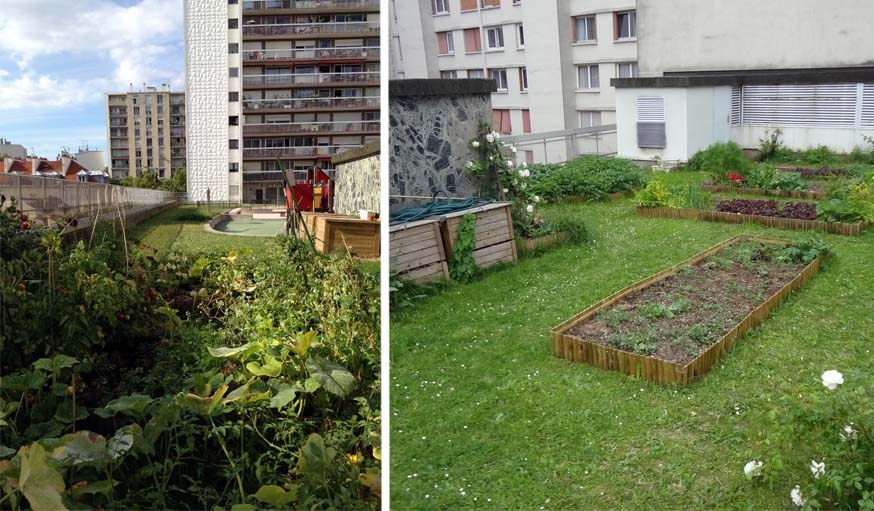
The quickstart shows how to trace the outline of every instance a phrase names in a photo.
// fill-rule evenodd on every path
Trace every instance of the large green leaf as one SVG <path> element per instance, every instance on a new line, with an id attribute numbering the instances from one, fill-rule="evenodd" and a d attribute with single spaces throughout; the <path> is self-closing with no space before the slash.
<path id="1" fill-rule="evenodd" d="M 62 500 L 62 494 L 65 488 L 64 481 L 60 473 L 47 464 L 47 457 L 44 449 L 39 443 L 35 443 L 24 453 L 20 453 L 21 463 L 21 474 L 19 480 L 19 488 L 34 511 L 67 511 Z"/>
<path id="2" fill-rule="evenodd" d="M 104 408 L 95 410 L 96 414 L 102 417 L 107 418 L 111 417 L 118 413 L 123 413 L 130 416 L 140 418 L 144 416 L 145 409 L 155 400 L 149 396 L 140 394 L 134 394 L 121 397 L 110 401 Z"/>
<path id="3" fill-rule="evenodd" d="M 233 348 L 225 347 L 216 348 L 210 347 L 207 348 L 211 356 L 219 358 L 228 357 L 241 353 L 247 350 L 252 347 L 252 343 L 247 343 L 241 346 Z"/>
<path id="4" fill-rule="evenodd" d="M 317 356 L 307 359 L 306 366 L 311 376 L 315 377 L 321 386 L 331 393 L 342 397 L 346 397 L 351 394 L 354 389 L 356 382 L 355 378 L 345 367 Z"/>
<path id="5" fill-rule="evenodd" d="M 65 435 L 60 438 L 61 445 L 53 449 L 51 456 L 60 463 L 73 465 L 92 464 L 100 465 L 106 461 L 106 440 L 102 435 L 89 431 L 83 430 L 76 433 Z"/>
<path id="6" fill-rule="evenodd" d="M 274 408 L 281 409 L 288 405 L 292 400 L 293 402 L 296 393 L 294 387 L 286 383 L 281 383 L 270 386 L 274 387 L 275 393 L 270 400 L 270 407 Z"/>
<path id="7" fill-rule="evenodd" d="M 71 494 L 75 496 L 86 494 L 101 494 L 108 495 L 115 485 L 119 484 L 119 481 L 109 480 L 101 480 L 78 487 L 72 489 Z"/>
<path id="8" fill-rule="evenodd" d="M 255 498 L 275 508 L 281 508 L 287 504 L 296 500 L 297 496 L 297 486 L 293 486 L 288 492 L 281 487 L 276 485 L 265 485 L 260 487 L 258 491 L 254 495 Z"/>
<path id="9" fill-rule="evenodd" d="M 4 389 L 15 390 L 23 392 L 30 390 L 36 390 L 42 387 L 48 377 L 45 374 L 37 371 L 24 370 L 18 373 L 3 377 L 0 381 L 0 389 Z"/>
<path id="10" fill-rule="evenodd" d="M 48 358 L 43 358 L 36 361 L 33 365 L 35 369 L 48 371 L 49 372 L 55 372 L 65 368 L 73 367 L 78 361 L 77 359 L 64 355 L 58 355 L 50 359 Z"/>
<path id="11" fill-rule="evenodd" d="M 316 339 L 318 334 L 316 331 L 311 331 L 301 336 L 293 350 L 295 353 L 301 356 L 305 355 Z"/>
<path id="12" fill-rule="evenodd" d="M 276 377 L 282 372 L 282 363 L 275 358 L 268 355 L 264 356 L 264 364 L 262 365 L 257 362 L 250 362 L 245 366 L 251 373 L 257 376 L 261 376 Z"/>
<path id="13" fill-rule="evenodd" d="M 136 444 L 141 442 L 143 438 L 143 429 L 137 424 L 132 424 L 118 429 L 109 441 L 107 446 L 109 455 L 114 461 L 126 453 Z"/>
<path id="14" fill-rule="evenodd" d="M 0 446 L 0 458 L 6 458 L 12 455 L 16 452 L 14 449 L 1 445 Z"/>
<path id="15" fill-rule="evenodd" d="M 305 443 L 300 449 L 297 470 L 299 473 L 316 482 L 321 483 L 325 482 L 328 467 L 334 456 L 334 450 L 325 447 L 324 439 L 316 433 L 310 434 Z"/>

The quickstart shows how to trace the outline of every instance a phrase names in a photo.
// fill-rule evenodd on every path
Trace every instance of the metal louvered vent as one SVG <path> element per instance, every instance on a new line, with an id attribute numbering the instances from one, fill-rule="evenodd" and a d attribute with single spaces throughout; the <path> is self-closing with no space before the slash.
<path id="1" fill-rule="evenodd" d="M 857 97 L 857 84 L 823 84 L 821 85 L 747 85 L 742 87 L 742 123 L 749 125 L 770 125 L 852 127 L 855 125 Z"/>
<path id="2" fill-rule="evenodd" d="M 637 133 L 638 147 L 643 148 L 666 148 L 666 143 L 665 116 L 664 97 L 637 97 Z"/>
<path id="3" fill-rule="evenodd" d="M 863 86 L 861 116 L 861 126 L 867 128 L 874 128 L 874 84 L 864 84 Z"/>
<path id="4" fill-rule="evenodd" d="M 742 90 L 741 86 L 732 86 L 731 91 L 731 102 L 730 125 L 733 126 L 738 126 L 741 124 L 742 114 L 742 102 L 741 100 Z"/>

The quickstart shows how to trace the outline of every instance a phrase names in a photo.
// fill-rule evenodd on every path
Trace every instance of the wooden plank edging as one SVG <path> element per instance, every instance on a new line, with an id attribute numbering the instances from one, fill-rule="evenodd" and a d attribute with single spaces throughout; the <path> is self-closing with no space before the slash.
<path id="1" fill-rule="evenodd" d="M 654 208 L 638 207 L 637 211 L 640 216 L 658 218 L 689 219 L 728 223 L 751 223 L 780 228 L 798 230 L 815 230 L 828 233 L 852 236 L 858 236 L 870 224 L 864 223 L 853 223 L 827 222 L 816 220 L 803 220 L 722 212 L 696 209 L 676 208 L 664 208 L 658 207 Z"/>
<path id="2" fill-rule="evenodd" d="M 768 190 L 757 188 L 702 184 L 701 188 L 705 191 L 716 193 L 736 193 L 750 195 L 767 196 L 815 200 L 828 198 L 824 192 L 804 190 L 806 191 Z"/>

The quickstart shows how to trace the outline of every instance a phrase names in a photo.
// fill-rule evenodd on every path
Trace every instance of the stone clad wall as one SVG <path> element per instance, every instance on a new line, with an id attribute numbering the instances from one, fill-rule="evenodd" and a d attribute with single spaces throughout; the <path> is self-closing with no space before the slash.
<path id="1" fill-rule="evenodd" d="M 357 217 L 361 209 L 380 213 L 380 157 L 377 153 L 366 158 L 339 164 L 336 168 L 335 187 L 334 209 L 337 214 L 353 216 Z"/>
<path id="2" fill-rule="evenodd" d="M 475 178 L 466 174 L 464 170 L 466 163 L 476 157 L 468 143 L 476 136 L 480 122 L 491 122 L 491 93 L 494 89 L 494 80 L 399 80 L 390 82 L 390 159 L 389 163 L 390 207 L 392 211 L 420 205 L 428 200 L 397 197 L 402 196 L 430 197 L 434 192 L 445 191 L 452 197 L 471 197 L 479 195 L 479 187 Z"/>

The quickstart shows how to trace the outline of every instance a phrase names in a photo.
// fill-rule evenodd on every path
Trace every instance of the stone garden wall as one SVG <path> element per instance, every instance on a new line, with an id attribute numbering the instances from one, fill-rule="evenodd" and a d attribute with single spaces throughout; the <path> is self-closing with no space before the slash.
<path id="1" fill-rule="evenodd" d="M 359 148 L 339 154 L 332 159 L 336 168 L 334 206 L 335 213 L 357 217 L 361 209 L 380 213 L 380 161 L 379 140 Z"/>
<path id="2" fill-rule="evenodd" d="M 475 157 L 468 142 L 476 136 L 479 122 L 491 122 L 492 113 L 491 94 L 495 89 L 494 80 L 472 79 L 451 80 L 396 80 L 390 82 L 389 114 L 390 118 L 390 159 L 389 163 L 390 207 L 392 211 L 419 205 L 428 200 L 414 197 L 430 197 L 434 192 L 445 191 L 452 197 L 472 197 L 478 195 L 479 188 L 475 179 L 464 172 L 465 164 Z"/>

